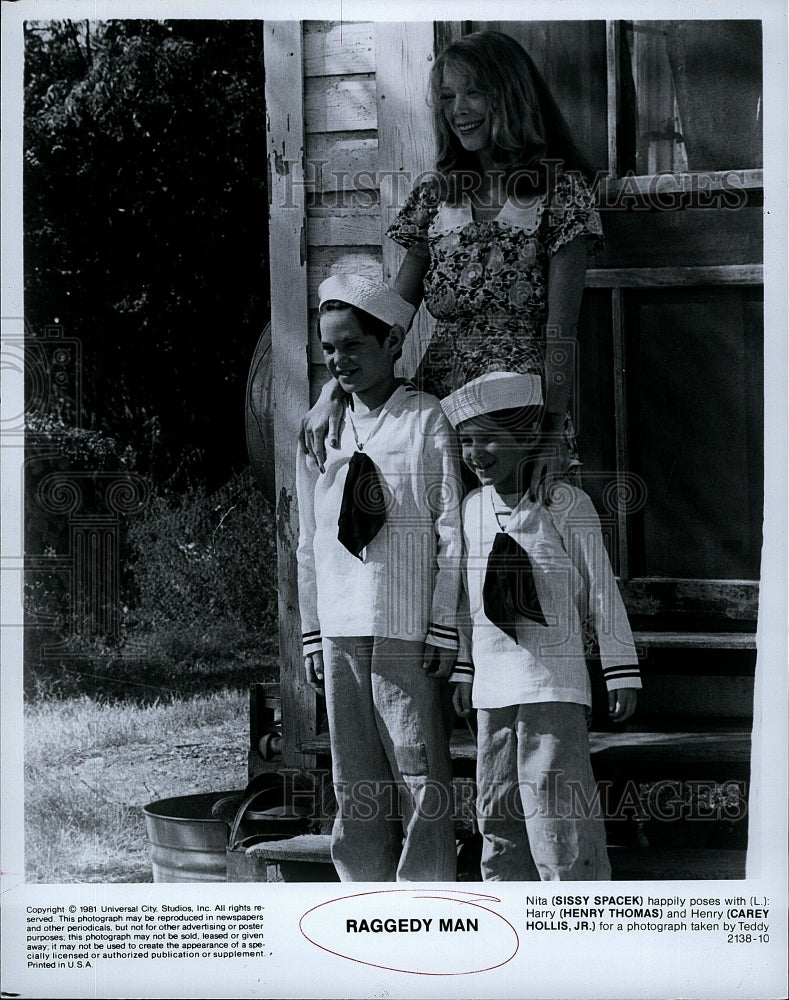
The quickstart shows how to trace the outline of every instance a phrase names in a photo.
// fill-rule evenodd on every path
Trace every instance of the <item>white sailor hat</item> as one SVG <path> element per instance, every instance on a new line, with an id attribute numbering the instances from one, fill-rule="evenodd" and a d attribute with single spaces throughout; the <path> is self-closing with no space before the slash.
<path id="1" fill-rule="evenodd" d="M 543 405 L 541 377 L 536 374 L 528 374 L 505 371 L 494 371 L 472 380 L 442 400 L 441 405 L 446 416 L 454 428 L 466 420 L 496 411 Z"/>
<path id="2" fill-rule="evenodd" d="M 415 308 L 397 293 L 386 285 L 358 275 L 333 275 L 323 281 L 319 287 L 319 307 L 329 300 L 337 300 L 356 307 L 392 326 L 399 326 L 407 331 L 415 312 Z"/>

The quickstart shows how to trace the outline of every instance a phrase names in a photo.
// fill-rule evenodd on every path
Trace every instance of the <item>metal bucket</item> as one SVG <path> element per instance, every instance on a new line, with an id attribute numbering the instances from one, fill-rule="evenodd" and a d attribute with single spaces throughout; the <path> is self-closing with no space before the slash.
<path id="1" fill-rule="evenodd" d="M 212 792 L 164 799 L 147 804 L 143 809 L 150 848 L 154 882 L 201 882 L 258 880 L 255 873 L 243 876 L 244 863 L 235 858 L 241 842 L 247 846 L 257 840 L 275 839 L 305 832 L 309 822 L 310 809 L 293 805 L 294 794 L 309 795 L 312 785 L 298 773 L 283 774 L 273 772 L 259 774 L 241 791 Z M 227 864 L 232 852 L 234 862 L 229 873 Z"/>
<path id="2" fill-rule="evenodd" d="M 226 853 L 228 841 L 228 825 L 226 820 L 212 816 L 212 808 L 216 802 L 231 795 L 243 796 L 243 791 L 234 792 L 220 791 L 164 799 L 147 804 L 143 809 L 150 848 L 154 882 L 226 882 Z"/>

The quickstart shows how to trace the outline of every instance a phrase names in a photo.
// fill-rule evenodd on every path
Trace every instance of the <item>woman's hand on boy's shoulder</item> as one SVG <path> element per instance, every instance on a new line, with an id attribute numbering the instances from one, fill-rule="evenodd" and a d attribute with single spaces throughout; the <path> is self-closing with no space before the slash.
<path id="1" fill-rule="evenodd" d="M 346 395 L 336 381 L 332 379 L 324 385 L 316 403 L 302 419 L 299 431 L 299 441 L 302 451 L 314 460 L 321 473 L 325 472 L 326 450 L 327 438 L 331 447 L 338 448 L 344 416 Z"/>

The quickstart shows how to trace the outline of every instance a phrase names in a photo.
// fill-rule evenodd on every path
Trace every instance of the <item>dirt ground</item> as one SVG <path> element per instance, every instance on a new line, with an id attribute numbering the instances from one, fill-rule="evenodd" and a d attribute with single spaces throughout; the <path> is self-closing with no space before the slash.
<path id="1" fill-rule="evenodd" d="M 242 718 L 229 724 L 185 726 L 173 734 L 172 740 L 156 744 L 131 743 L 103 751 L 83 748 L 66 760 L 52 762 L 62 773 L 62 781 L 72 788 L 89 789 L 97 798 L 98 814 L 121 811 L 126 817 L 122 838 L 101 829 L 95 830 L 95 846 L 82 857 L 55 851 L 51 866 L 45 863 L 27 876 L 32 881 L 82 883 L 153 882 L 150 852 L 142 807 L 151 801 L 203 792 L 242 790 L 247 783 L 248 720 Z"/>
<path id="2" fill-rule="evenodd" d="M 112 754 L 106 754 L 91 761 L 94 775 L 99 766 L 103 787 L 128 804 L 142 806 L 154 800 L 202 792 L 243 789 L 247 782 L 247 749 L 249 741 L 247 720 L 242 720 L 236 725 L 186 727 L 174 734 L 172 743 L 164 745 L 129 745 Z"/>

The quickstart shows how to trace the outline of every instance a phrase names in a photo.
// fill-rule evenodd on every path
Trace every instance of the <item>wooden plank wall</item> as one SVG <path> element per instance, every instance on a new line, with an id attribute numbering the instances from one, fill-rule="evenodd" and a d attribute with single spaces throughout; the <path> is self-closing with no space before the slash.
<path id="1" fill-rule="evenodd" d="M 303 24 L 305 164 L 307 220 L 308 302 L 310 313 L 310 393 L 313 401 L 326 377 L 315 331 L 318 286 L 329 274 L 358 273 L 392 283 L 404 253 L 384 235 L 416 177 L 435 163 L 429 111 L 426 100 L 428 74 L 433 56 L 434 34 L 432 22 L 389 23 L 308 21 Z M 433 323 L 423 309 L 407 344 L 401 368 L 406 375 L 412 373 L 428 339 Z"/>
<path id="2" fill-rule="evenodd" d="M 432 58 L 433 24 L 406 27 L 367 23 L 269 21 L 265 23 L 266 97 L 268 116 L 267 147 L 270 177 L 270 255 L 272 311 L 272 401 L 276 441 L 275 472 L 277 500 L 280 672 L 284 734 L 283 764 L 300 767 L 311 763 L 295 747 L 316 735 L 318 720 L 316 698 L 303 677 L 295 552 L 298 529 L 294 476 L 298 424 L 327 377 L 315 332 L 318 284 L 331 273 L 359 273 L 382 280 L 382 232 L 397 207 L 390 199 L 382 216 L 379 183 L 379 107 L 393 133 L 385 145 L 384 167 L 417 173 L 432 163 L 432 150 L 425 148 L 425 130 L 414 130 L 397 120 L 411 100 L 425 100 L 428 60 Z M 376 33 L 386 55 L 386 91 L 376 89 Z M 394 244 L 387 240 L 390 274 L 395 273 Z M 418 64 L 418 75 L 408 72 L 411 62 Z M 396 54 L 387 50 L 397 43 Z M 417 118 L 427 123 L 427 113 Z"/>
<path id="3" fill-rule="evenodd" d="M 376 101 L 374 24 L 367 22 L 304 21 L 303 26 L 304 117 L 308 279 L 310 394 L 313 401 L 327 376 L 315 332 L 317 315 L 317 289 L 329 274 L 358 273 L 380 280 L 382 271 L 380 202 L 378 186 L 378 123 Z"/>

